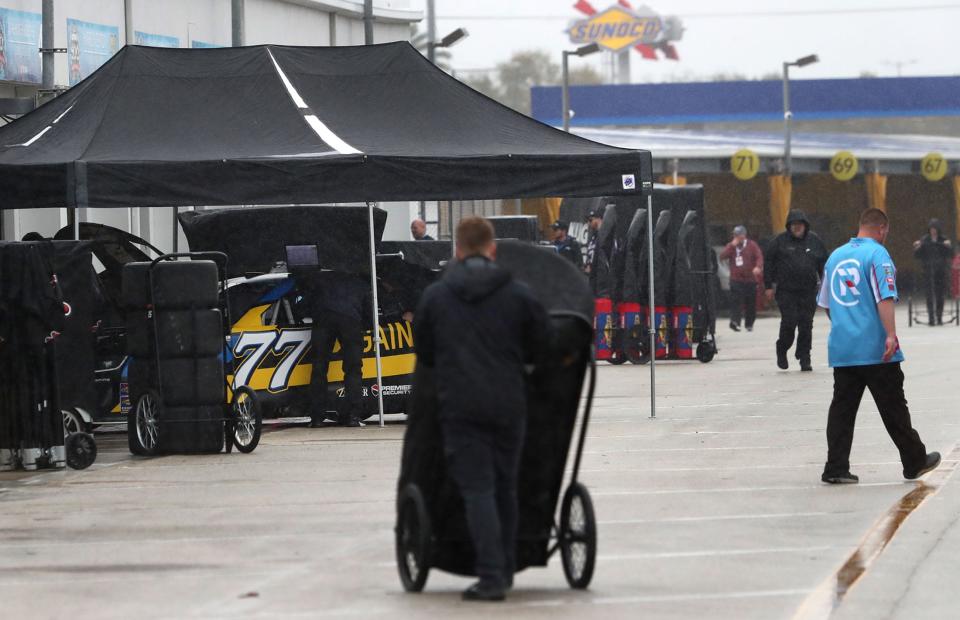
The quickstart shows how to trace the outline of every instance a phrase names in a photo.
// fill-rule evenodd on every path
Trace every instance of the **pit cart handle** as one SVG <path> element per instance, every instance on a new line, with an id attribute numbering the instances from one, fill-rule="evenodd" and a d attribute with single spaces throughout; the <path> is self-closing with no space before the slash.
<path id="1" fill-rule="evenodd" d="M 580 431 L 572 474 L 571 484 L 577 482 L 585 440 L 591 412 L 596 380 L 596 362 L 591 354 L 589 365 L 590 367 L 590 374 L 587 398 L 587 402 L 585 407 L 584 416 Z"/>
<path id="2" fill-rule="evenodd" d="M 205 251 L 203 252 L 194 252 L 180 253 L 164 254 L 151 261 L 150 269 L 160 262 L 172 260 L 179 258 L 188 258 L 200 260 L 211 260 L 215 262 L 225 275 L 228 261 L 227 255 L 223 252 L 211 251 Z"/>

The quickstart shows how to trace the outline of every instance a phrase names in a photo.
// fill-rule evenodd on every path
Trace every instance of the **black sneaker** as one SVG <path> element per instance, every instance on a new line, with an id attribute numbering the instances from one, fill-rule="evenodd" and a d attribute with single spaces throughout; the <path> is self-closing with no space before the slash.
<path id="1" fill-rule="evenodd" d="M 782 350 L 778 345 L 777 350 L 777 367 L 784 370 L 788 369 L 789 365 L 786 353 L 786 351 Z"/>
<path id="2" fill-rule="evenodd" d="M 927 454 L 924 466 L 919 471 L 911 472 L 904 470 L 903 474 L 905 479 L 914 480 L 936 468 L 941 462 L 941 455 L 937 452 L 932 452 Z"/>
<path id="3" fill-rule="evenodd" d="M 752 332 L 753 330 L 753 326 L 746 326 L 746 328 L 745 328 L 747 332 Z"/>
<path id="4" fill-rule="evenodd" d="M 505 600 L 505 590 L 501 584 L 482 579 L 465 590 L 462 594 L 462 599 L 466 601 L 482 601 L 489 602 Z"/>
<path id="5" fill-rule="evenodd" d="M 353 428 L 364 427 L 364 423 L 359 420 L 354 418 L 351 418 L 341 423 L 341 426 Z"/>
<path id="6" fill-rule="evenodd" d="M 848 471 L 840 474 L 833 474 L 823 473 L 821 477 L 822 482 L 830 484 L 855 484 L 859 482 L 859 478 Z"/>
<path id="7" fill-rule="evenodd" d="M 729 324 L 730 329 L 734 331 L 735 332 L 739 332 L 740 328 L 738 324 L 731 321 Z"/>
<path id="8" fill-rule="evenodd" d="M 800 370 L 809 372 L 813 370 L 809 357 L 805 357 L 800 359 Z"/>

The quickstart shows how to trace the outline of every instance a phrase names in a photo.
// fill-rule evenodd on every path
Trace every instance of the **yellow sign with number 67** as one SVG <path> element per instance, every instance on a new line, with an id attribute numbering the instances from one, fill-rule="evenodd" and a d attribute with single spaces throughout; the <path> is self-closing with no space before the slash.
<path id="1" fill-rule="evenodd" d="M 760 166 L 760 161 L 758 155 L 753 151 L 749 149 L 740 149 L 731 158 L 731 171 L 737 179 L 744 181 L 751 180 L 758 174 Z"/>
<path id="2" fill-rule="evenodd" d="M 840 151 L 834 155 L 830 162 L 830 171 L 833 177 L 839 181 L 849 181 L 855 177 L 858 171 L 858 160 L 850 151 Z"/>
<path id="3" fill-rule="evenodd" d="M 947 163 L 940 153 L 933 152 L 926 155 L 921 162 L 921 173 L 925 179 L 932 182 L 936 182 L 942 180 L 946 176 L 948 167 Z"/>

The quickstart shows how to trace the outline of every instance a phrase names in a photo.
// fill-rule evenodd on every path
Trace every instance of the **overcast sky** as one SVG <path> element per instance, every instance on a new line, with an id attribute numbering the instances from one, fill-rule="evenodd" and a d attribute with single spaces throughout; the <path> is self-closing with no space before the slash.
<path id="1" fill-rule="evenodd" d="M 903 76 L 960 75 L 960 36 L 956 35 L 960 16 L 960 2 L 929 0 L 812 0 L 801 2 L 794 0 L 652 0 L 644 3 L 660 14 L 681 16 L 686 31 L 677 46 L 681 61 L 650 61 L 633 52 L 631 62 L 633 82 L 656 82 L 679 79 L 692 80 L 720 73 L 742 73 L 752 77 L 780 71 L 781 62 L 817 52 L 822 62 L 793 72 L 791 78 L 858 77 L 864 70 L 882 76 L 897 76 L 896 62 L 902 63 L 900 70 Z M 436 0 L 438 38 L 461 25 L 470 31 L 470 37 L 452 48 L 454 69 L 458 71 L 493 67 L 519 50 L 544 49 L 559 61 L 561 50 L 573 48 L 564 30 L 570 21 L 581 17 L 570 0 Z M 604 53 L 587 58 L 570 60 L 574 63 L 589 63 L 602 70 Z M 590 0 L 598 12 L 615 4 L 617 0 Z M 425 0 L 410 0 L 412 8 L 425 10 Z"/>

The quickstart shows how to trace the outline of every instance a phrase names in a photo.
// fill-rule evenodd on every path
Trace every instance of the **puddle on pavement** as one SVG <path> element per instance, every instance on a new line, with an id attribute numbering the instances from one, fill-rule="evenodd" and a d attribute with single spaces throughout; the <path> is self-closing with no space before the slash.
<path id="1" fill-rule="evenodd" d="M 826 581 L 809 596 L 795 615 L 793 620 L 826 620 L 837 610 L 847 593 L 869 569 L 878 558 L 904 522 L 925 500 L 936 493 L 954 472 L 960 462 L 960 446 L 955 446 L 943 460 L 940 466 L 923 481 L 918 482 L 915 487 L 890 508 L 887 512 L 869 531 L 863 541 L 832 578 Z"/>

